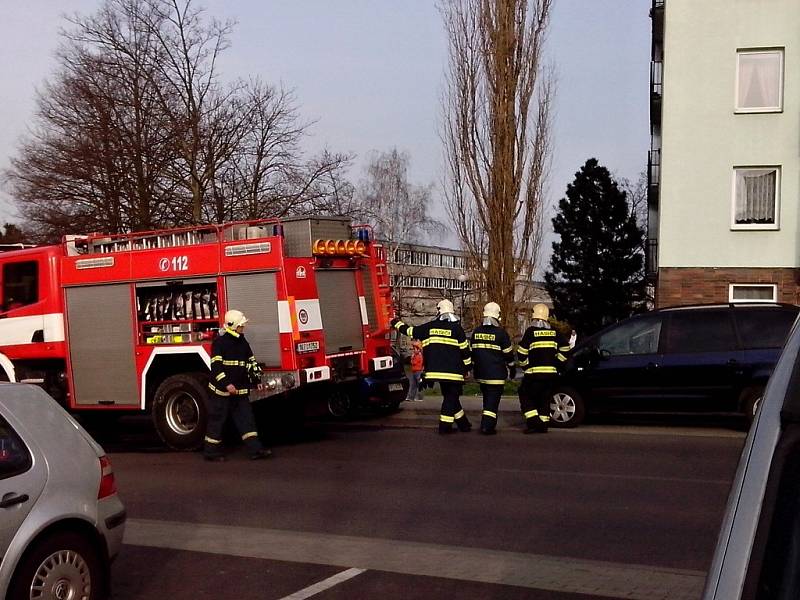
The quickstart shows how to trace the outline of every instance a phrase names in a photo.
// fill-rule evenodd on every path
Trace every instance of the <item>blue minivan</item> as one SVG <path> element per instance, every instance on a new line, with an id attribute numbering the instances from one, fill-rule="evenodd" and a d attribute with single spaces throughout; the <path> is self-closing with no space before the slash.
<path id="1" fill-rule="evenodd" d="M 692 412 L 717 412 L 745 414 L 752 419 L 770 375 L 800 308 L 793 305 L 770 303 L 748 303 L 673 307 L 661 309 L 632 317 L 609 327 L 580 342 L 575 348 L 551 400 L 551 425 L 558 427 L 574 427 L 583 421 L 587 412 L 610 412 L 635 411 L 679 413 Z"/>

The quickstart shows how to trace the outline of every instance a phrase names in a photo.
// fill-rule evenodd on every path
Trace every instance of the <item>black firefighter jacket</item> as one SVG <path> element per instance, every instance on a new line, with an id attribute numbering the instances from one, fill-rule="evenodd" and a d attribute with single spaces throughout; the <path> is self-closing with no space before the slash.
<path id="1" fill-rule="evenodd" d="M 518 365 L 524 369 L 525 376 L 537 379 L 545 379 L 557 376 L 559 369 L 567 359 L 570 349 L 569 342 L 548 325 L 547 323 L 539 325 L 533 325 L 526 330 L 517 348 Z"/>
<path id="2" fill-rule="evenodd" d="M 231 395 L 226 389 L 229 384 L 233 384 L 237 390 L 237 395 L 246 395 L 250 393 L 251 381 L 250 374 L 260 375 L 261 369 L 257 363 L 250 346 L 244 336 L 231 329 L 225 328 L 223 333 L 212 342 L 211 373 L 210 390 L 220 396 L 227 396 Z"/>
<path id="3" fill-rule="evenodd" d="M 437 319 L 418 326 L 409 326 L 399 320 L 394 323 L 394 327 L 402 334 L 421 341 L 425 368 L 424 377 L 426 381 L 448 381 L 463 382 L 465 372 L 471 367 L 472 361 L 470 356 L 469 343 L 460 323 Z"/>
<path id="4" fill-rule="evenodd" d="M 509 368 L 513 365 L 515 360 L 511 341 L 509 335 L 503 328 L 492 325 L 481 325 L 473 331 L 471 339 L 471 346 L 473 362 L 473 376 L 478 383 L 493 385 L 504 385 L 508 375 Z"/>

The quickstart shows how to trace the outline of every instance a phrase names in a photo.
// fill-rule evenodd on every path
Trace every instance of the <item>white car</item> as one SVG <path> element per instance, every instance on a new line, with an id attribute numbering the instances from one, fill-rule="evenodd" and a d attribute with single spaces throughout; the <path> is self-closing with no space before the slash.
<path id="1" fill-rule="evenodd" d="M 121 547 L 126 516 L 124 507 L 118 496 L 110 462 L 104 451 L 79 424 L 39 387 L 3 382 L 0 386 L 0 554 L 0 597 L 9 600 L 96 600 L 106 597 L 109 592 L 111 562 Z"/>
<path id="2" fill-rule="evenodd" d="M 731 489 L 713 560 L 707 576 L 703 600 L 795 600 L 800 597 L 800 326 L 796 322 L 778 363 L 770 379 L 741 455 L 736 476 Z"/>

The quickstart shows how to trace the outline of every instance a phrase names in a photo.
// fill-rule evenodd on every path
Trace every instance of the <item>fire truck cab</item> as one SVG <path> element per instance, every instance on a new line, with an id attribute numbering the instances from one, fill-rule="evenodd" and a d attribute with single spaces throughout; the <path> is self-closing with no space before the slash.
<path id="1" fill-rule="evenodd" d="M 70 411 L 149 411 L 161 439 L 176 450 L 198 448 L 204 436 L 211 341 L 219 333 L 221 315 L 231 307 L 243 311 L 249 319 L 246 336 L 264 372 L 259 389 L 250 399 L 277 398 L 294 403 L 323 398 L 335 416 L 346 414 L 359 400 L 394 408 L 405 398 L 408 383 L 387 339 L 392 308 L 384 248 L 373 240 L 369 226 L 352 226 L 346 217 L 250 221 L 130 234 L 67 236 L 61 244 L 0 253 L 0 379 L 38 383 Z"/>

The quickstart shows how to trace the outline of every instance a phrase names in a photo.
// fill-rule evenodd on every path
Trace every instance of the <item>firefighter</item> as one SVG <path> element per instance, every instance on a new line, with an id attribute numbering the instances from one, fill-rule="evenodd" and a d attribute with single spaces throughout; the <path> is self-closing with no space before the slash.
<path id="1" fill-rule="evenodd" d="M 494 302 L 489 302 L 484 307 L 482 324 L 473 331 L 470 342 L 473 360 L 474 378 L 479 383 L 483 397 L 483 411 L 480 432 L 487 435 L 495 434 L 499 404 L 507 377 L 513 379 L 516 373 L 515 360 L 512 343 L 508 334 L 500 325 L 501 315 L 500 306 Z"/>
<path id="2" fill-rule="evenodd" d="M 471 425 L 461 405 L 460 400 L 464 379 L 472 364 L 468 341 L 462 327 L 454 313 L 453 303 L 448 300 L 442 300 L 437 305 L 438 316 L 433 320 L 420 326 L 409 326 L 396 317 L 390 324 L 402 334 L 421 341 L 425 368 L 423 379 L 423 386 L 430 386 L 438 381 L 443 398 L 440 414 L 439 433 L 445 434 L 453 432 L 453 422 L 462 433 L 471 430 Z"/>
<path id="3" fill-rule="evenodd" d="M 263 448 L 259 439 L 254 416 L 250 403 L 249 394 L 251 385 L 260 379 L 261 370 L 243 333 L 247 319 L 241 311 L 231 309 L 225 313 L 223 331 L 212 343 L 210 392 L 208 396 L 208 419 L 204 447 L 204 456 L 206 460 L 224 462 L 225 458 L 221 450 L 223 426 L 230 414 L 252 459 L 262 459 L 271 455 L 271 450 Z"/>
<path id="4" fill-rule="evenodd" d="M 549 310 L 545 304 L 536 304 L 533 308 L 533 321 L 524 334 L 517 348 L 518 365 L 524 369 L 524 378 L 519 390 L 520 405 L 526 424 L 525 433 L 547 433 L 550 417 L 550 398 L 553 385 L 557 379 L 559 366 L 567 360 L 567 355 L 571 348 L 569 343 L 548 324 Z"/>

